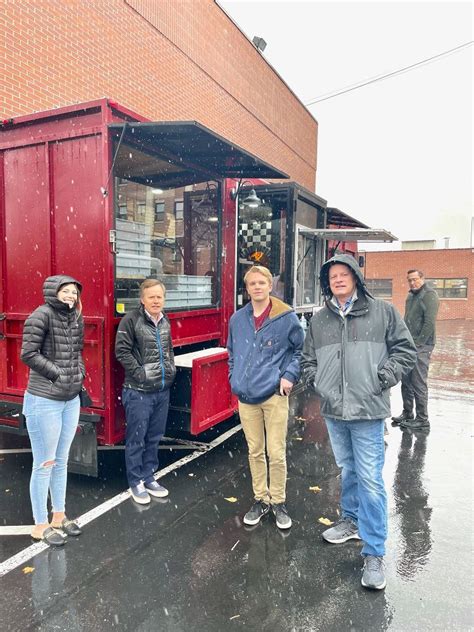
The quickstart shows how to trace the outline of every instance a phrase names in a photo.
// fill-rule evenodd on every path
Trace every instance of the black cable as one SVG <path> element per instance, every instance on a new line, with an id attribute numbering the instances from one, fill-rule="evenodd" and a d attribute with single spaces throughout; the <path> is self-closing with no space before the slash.
<path id="1" fill-rule="evenodd" d="M 405 67 L 388 73 L 371 78 L 364 82 L 359 82 L 346 87 L 326 95 L 322 95 L 306 103 L 305 106 L 309 106 L 335 97 L 368 85 L 403 73 L 430 62 L 458 51 L 474 44 L 474 41 L 470 41 L 456 47 Z"/>

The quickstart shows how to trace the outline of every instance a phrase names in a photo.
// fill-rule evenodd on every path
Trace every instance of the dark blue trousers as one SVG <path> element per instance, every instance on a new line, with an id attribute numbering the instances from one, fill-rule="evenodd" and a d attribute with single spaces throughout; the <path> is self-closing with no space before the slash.
<path id="1" fill-rule="evenodd" d="M 158 445 L 165 431 L 168 413 L 170 393 L 169 389 L 158 392 L 147 393 L 125 387 L 122 391 L 122 400 L 126 415 L 126 435 L 125 458 L 128 483 L 131 487 L 136 485 L 141 481 L 148 483 L 152 481 L 154 473 L 158 470 L 159 461 L 158 456 Z"/>

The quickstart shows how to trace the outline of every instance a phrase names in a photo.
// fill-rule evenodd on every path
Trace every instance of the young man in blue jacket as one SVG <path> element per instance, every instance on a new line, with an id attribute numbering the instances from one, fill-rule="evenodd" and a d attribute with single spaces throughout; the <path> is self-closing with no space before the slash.
<path id="1" fill-rule="evenodd" d="M 246 306 L 234 314 L 231 319 L 227 346 L 229 354 L 229 375 L 232 391 L 238 397 L 240 418 L 248 446 L 250 468 L 255 502 L 243 518 L 246 525 L 255 525 L 272 509 L 279 529 L 288 529 L 293 525 L 286 506 L 286 443 L 288 416 L 288 397 L 300 374 L 299 362 L 304 339 L 304 332 L 293 309 L 279 299 L 270 295 L 272 288 L 272 276 L 269 270 L 262 266 L 252 266 L 243 278 L 251 300 Z M 269 461 L 269 473 L 267 467 L 266 453 Z"/>

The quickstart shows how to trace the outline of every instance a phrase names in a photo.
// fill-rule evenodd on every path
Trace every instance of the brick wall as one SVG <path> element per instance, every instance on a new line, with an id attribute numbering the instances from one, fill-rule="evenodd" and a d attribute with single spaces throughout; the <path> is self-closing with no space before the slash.
<path id="1" fill-rule="evenodd" d="M 315 190 L 317 123 L 254 47 L 219 6 L 212 0 L 1 0 L 0 27 L 6 35 L 0 44 L 0 119 L 107 96 L 153 120 L 196 120 L 289 174 L 291 178 L 311 190 Z"/>
<path id="2" fill-rule="evenodd" d="M 365 279 L 392 279 L 392 302 L 403 315 L 408 286 L 406 280 L 408 269 L 420 268 L 424 273 L 426 278 L 467 278 L 468 282 L 467 295 L 466 299 L 440 298 L 439 320 L 462 319 L 474 319 L 474 251 L 470 249 L 441 249 L 437 250 L 415 250 L 405 251 L 371 252 L 362 253 L 365 257 Z"/>

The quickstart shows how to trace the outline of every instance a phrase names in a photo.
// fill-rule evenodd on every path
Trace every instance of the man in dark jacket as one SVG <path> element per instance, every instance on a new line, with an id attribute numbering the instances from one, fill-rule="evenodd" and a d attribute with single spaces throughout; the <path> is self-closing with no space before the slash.
<path id="1" fill-rule="evenodd" d="M 262 266 L 252 266 L 245 275 L 244 280 L 251 301 L 231 317 L 227 348 L 229 353 L 229 375 L 232 391 L 239 398 L 239 414 L 249 450 L 249 461 L 255 502 L 243 518 L 246 525 L 255 525 L 272 509 L 279 529 L 288 529 L 293 524 L 286 508 L 286 442 L 288 415 L 288 397 L 300 374 L 299 362 L 304 336 L 303 330 L 294 311 L 279 299 L 270 295 L 272 287 L 272 276 L 269 270 Z M 266 452 L 269 460 L 269 478 L 267 470 Z"/>
<path id="2" fill-rule="evenodd" d="M 326 423 L 337 465 L 342 468 L 341 485 L 341 520 L 322 534 L 326 541 L 336 544 L 352 539 L 362 539 L 364 562 L 362 586 L 382 590 L 386 584 L 384 564 L 385 544 L 387 533 L 387 502 L 382 473 L 384 462 L 384 419 L 390 416 L 390 390 L 415 363 L 416 351 L 411 335 L 396 309 L 388 303 L 371 297 L 366 288 L 363 277 L 354 258 L 347 255 L 335 255 L 322 266 L 320 274 L 321 287 L 326 299 L 325 306 L 312 318 L 303 349 L 302 366 L 306 381 L 313 385 L 321 400 L 321 411 Z"/>
<path id="3" fill-rule="evenodd" d="M 127 425 L 125 455 L 127 475 L 132 497 L 138 504 L 149 504 L 150 496 L 165 497 L 169 492 L 154 479 L 154 474 L 158 467 L 158 446 L 165 430 L 169 406 L 169 392 L 176 373 L 169 321 L 162 311 L 165 303 L 165 287 L 159 280 L 147 279 L 140 286 L 141 306 L 127 314 L 121 321 L 118 328 L 115 347 L 116 357 L 126 370 L 122 394 L 122 402 L 125 409 Z"/>
<path id="4" fill-rule="evenodd" d="M 407 278 L 410 289 L 406 302 L 404 318 L 408 328 L 413 337 L 417 351 L 417 360 L 413 369 L 402 377 L 402 386 L 403 410 L 400 416 L 391 418 L 395 423 L 399 423 L 402 427 L 414 429 L 429 428 L 430 424 L 428 416 L 428 376 L 430 359 L 436 340 L 435 326 L 439 303 L 439 299 L 435 289 L 425 284 L 424 274 L 419 270 L 413 269 L 408 271 Z M 414 413 L 414 402 L 416 407 L 416 419 Z"/>

